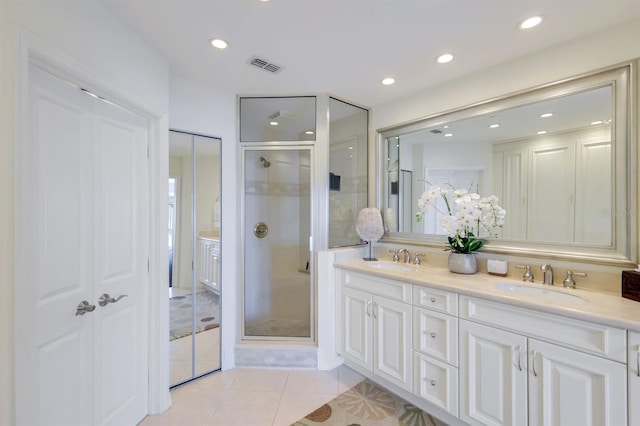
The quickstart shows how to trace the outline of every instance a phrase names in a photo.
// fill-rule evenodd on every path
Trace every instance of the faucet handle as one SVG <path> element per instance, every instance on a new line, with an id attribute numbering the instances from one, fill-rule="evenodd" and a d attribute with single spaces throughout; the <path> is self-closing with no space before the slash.
<path id="1" fill-rule="evenodd" d="M 575 272 L 571 270 L 567 270 L 567 275 L 563 282 L 563 286 L 566 287 L 576 288 L 576 283 L 573 277 L 575 276 L 586 277 L 587 275 L 586 273 L 582 272 Z"/>
<path id="2" fill-rule="evenodd" d="M 522 279 L 527 282 L 534 282 L 534 277 L 530 265 L 515 265 L 516 268 L 521 269 L 525 269 Z"/>
<path id="3" fill-rule="evenodd" d="M 420 265 L 421 264 L 421 260 L 420 258 L 425 256 L 425 254 L 416 252 L 414 255 L 414 259 L 413 263 L 416 265 Z"/>
<path id="4" fill-rule="evenodd" d="M 393 254 L 393 260 L 394 262 L 398 262 L 399 260 L 399 256 L 398 251 L 400 250 L 395 250 L 392 249 L 388 250 L 388 252 Z"/>

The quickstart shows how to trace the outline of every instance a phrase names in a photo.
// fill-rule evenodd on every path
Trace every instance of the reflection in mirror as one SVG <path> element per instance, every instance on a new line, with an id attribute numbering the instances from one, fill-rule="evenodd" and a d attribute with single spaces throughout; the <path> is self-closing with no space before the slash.
<path id="1" fill-rule="evenodd" d="M 596 259 L 603 262 L 630 262 L 634 245 L 629 239 L 633 223 L 626 213 L 635 205 L 629 196 L 635 193 L 627 187 L 627 162 L 630 146 L 628 139 L 628 66 L 610 71 L 425 119 L 405 126 L 382 131 L 380 147 L 384 150 L 382 169 L 383 206 L 388 240 L 396 238 L 420 239 L 436 243 L 440 241 L 436 236 L 444 234 L 435 210 L 431 208 L 419 223 L 416 219 L 417 199 L 431 184 L 447 188 L 462 188 L 485 195 L 496 194 L 507 211 L 507 219 L 499 239 L 490 243 L 491 250 L 552 253 Z"/>
<path id="2" fill-rule="evenodd" d="M 171 385 L 176 385 L 220 368 L 220 239 L 220 139 L 170 130 L 169 145 L 169 233 L 168 237 L 169 259 L 170 353 Z"/>
<path id="3" fill-rule="evenodd" d="M 330 177 L 329 194 L 329 247 L 336 247 L 357 245 L 361 242 L 355 230 L 355 220 L 358 213 L 362 208 L 367 207 L 367 163 L 368 141 L 368 110 L 353 105 L 330 97 L 329 102 L 330 125 L 329 137 L 330 141 L 329 166 Z"/>

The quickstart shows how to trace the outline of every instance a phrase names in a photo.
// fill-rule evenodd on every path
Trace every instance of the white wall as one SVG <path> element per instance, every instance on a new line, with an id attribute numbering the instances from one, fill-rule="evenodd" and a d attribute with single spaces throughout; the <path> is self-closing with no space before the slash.
<path id="1" fill-rule="evenodd" d="M 233 92 L 215 89 L 197 84 L 172 74 L 169 85 L 170 99 L 169 128 L 218 137 L 222 139 L 221 166 L 221 236 L 222 258 L 221 335 L 222 369 L 234 368 L 234 348 L 238 331 L 237 326 L 240 303 L 237 286 L 239 279 L 237 272 L 239 263 L 240 243 L 237 238 L 239 233 L 238 201 L 239 179 L 236 168 L 237 156 L 236 115 L 236 98 Z"/>
<path id="2" fill-rule="evenodd" d="M 155 52 L 115 17 L 97 2 L 74 2 L 72 7 L 61 2 L 0 0 L 0 138 L 0 295 L 0 425 L 15 425 L 14 413 L 13 310 L 13 262 L 13 217 L 14 201 L 13 156 L 16 131 L 15 120 L 19 35 L 25 31 L 63 55 L 77 62 L 77 68 L 106 87 L 154 113 L 161 124 L 166 126 L 168 109 L 168 67 L 166 61 Z M 166 146 L 166 137 L 159 135 L 157 142 Z M 153 173 L 162 174 L 164 165 L 160 160 L 160 167 Z"/>

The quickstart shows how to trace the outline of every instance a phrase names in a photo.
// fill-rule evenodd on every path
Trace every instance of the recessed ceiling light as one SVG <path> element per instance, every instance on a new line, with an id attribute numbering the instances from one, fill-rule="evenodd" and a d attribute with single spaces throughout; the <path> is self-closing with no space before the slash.
<path id="1" fill-rule="evenodd" d="M 446 129 L 450 127 L 449 125 L 444 125 L 443 128 Z"/>
<path id="2" fill-rule="evenodd" d="M 551 112 L 547 113 L 544 113 L 540 115 L 540 118 L 547 118 L 553 116 L 553 113 L 549 113 Z"/>
<path id="3" fill-rule="evenodd" d="M 489 128 L 496 128 L 500 127 L 500 124 L 496 124 L 498 123 L 489 125 Z"/>
<path id="4" fill-rule="evenodd" d="M 444 137 L 452 137 L 453 135 L 453 133 L 448 133 L 444 134 Z"/>
<path id="5" fill-rule="evenodd" d="M 448 54 L 443 54 L 438 57 L 437 60 L 438 63 L 443 63 L 441 64 L 447 63 L 453 60 L 454 56 L 452 54 L 446 53 Z"/>
<path id="6" fill-rule="evenodd" d="M 596 120 L 598 121 L 594 121 L 589 124 L 593 125 L 596 125 L 603 124 L 603 121 L 601 120 Z"/>
<path id="7" fill-rule="evenodd" d="M 225 40 L 221 39 L 215 38 L 210 40 L 210 44 L 214 47 L 220 49 L 225 49 L 228 47 L 228 43 Z"/>
<path id="8" fill-rule="evenodd" d="M 385 78 L 380 82 L 384 85 L 391 85 L 395 83 L 395 79 L 390 77 L 386 77 L 388 78 Z"/>
<path id="9" fill-rule="evenodd" d="M 306 131 L 305 130 L 305 134 L 309 135 L 313 135 L 314 133 L 314 131 L 310 130 Z"/>
<path id="10" fill-rule="evenodd" d="M 548 132 L 545 130 L 540 130 L 542 131 L 538 131 L 537 134 L 540 135 L 546 134 Z"/>
<path id="11" fill-rule="evenodd" d="M 270 121 L 270 122 L 269 124 L 273 126 L 277 126 L 279 123 L 276 121 Z"/>
<path id="12" fill-rule="evenodd" d="M 532 28 L 538 25 L 542 22 L 543 18 L 542 16 L 534 16 L 528 18 L 524 20 L 519 24 L 519 28 L 524 30 Z"/>

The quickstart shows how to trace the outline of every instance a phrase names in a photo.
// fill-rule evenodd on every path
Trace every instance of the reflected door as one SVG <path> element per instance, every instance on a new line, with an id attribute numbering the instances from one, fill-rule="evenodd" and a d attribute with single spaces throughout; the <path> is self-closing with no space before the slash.
<path id="1" fill-rule="evenodd" d="M 294 149 L 244 150 L 244 156 L 244 325 L 243 336 L 248 339 L 312 339 L 312 286 L 311 275 L 312 261 L 309 250 L 311 233 L 311 148 Z"/>

